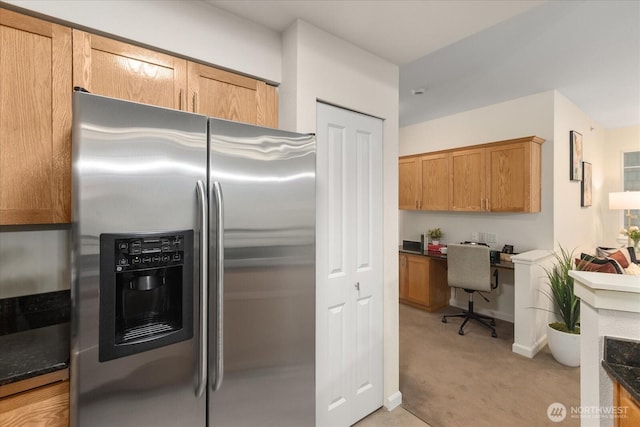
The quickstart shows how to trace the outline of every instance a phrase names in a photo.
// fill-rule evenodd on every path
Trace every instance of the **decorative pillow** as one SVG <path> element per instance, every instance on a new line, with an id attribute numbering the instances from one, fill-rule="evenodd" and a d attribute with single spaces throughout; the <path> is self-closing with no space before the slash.
<path id="1" fill-rule="evenodd" d="M 587 271 L 608 273 L 619 274 L 623 274 L 623 271 L 619 264 L 613 259 L 601 258 L 597 258 L 588 254 L 582 253 L 580 259 L 576 258 L 574 261 L 577 270 Z"/>
<path id="2" fill-rule="evenodd" d="M 631 246 L 627 247 L 618 248 L 598 247 L 596 249 L 596 253 L 597 257 L 602 258 L 608 257 L 612 254 L 617 252 L 621 252 L 625 257 L 628 261 L 628 263 L 638 263 L 635 252 L 634 248 Z"/>
<path id="3" fill-rule="evenodd" d="M 618 263 L 623 269 L 628 267 L 630 263 L 630 259 L 626 258 L 628 257 L 629 252 L 625 250 L 624 252 L 627 252 L 627 256 L 625 256 L 622 249 L 611 254 L 606 258 L 608 259 L 612 259 L 618 262 Z"/>

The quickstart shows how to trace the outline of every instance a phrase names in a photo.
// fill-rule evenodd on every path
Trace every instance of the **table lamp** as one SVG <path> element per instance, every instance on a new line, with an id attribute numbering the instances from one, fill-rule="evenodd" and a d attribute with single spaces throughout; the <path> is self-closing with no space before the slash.
<path id="1" fill-rule="evenodd" d="M 640 191 L 626 191 L 624 192 L 615 192 L 609 193 L 609 209 L 626 209 L 627 211 L 626 215 L 627 219 L 627 231 L 631 226 L 632 218 L 636 218 L 637 216 L 631 214 L 631 209 L 640 209 Z"/>

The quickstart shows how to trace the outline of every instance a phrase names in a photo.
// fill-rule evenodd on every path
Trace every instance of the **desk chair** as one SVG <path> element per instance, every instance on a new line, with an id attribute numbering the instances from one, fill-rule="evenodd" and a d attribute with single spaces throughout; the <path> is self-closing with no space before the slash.
<path id="1" fill-rule="evenodd" d="M 495 319 L 491 317 L 480 314 L 474 312 L 473 299 L 474 292 L 478 292 L 485 300 L 489 301 L 480 291 L 488 292 L 497 287 L 498 281 L 497 269 L 493 275 L 495 285 L 491 281 L 490 250 L 488 246 L 476 245 L 447 245 L 447 267 L 448 283 L 450 287 L 460 288 L 469 294 L 468 309 L 462 313 L 443 316 L 442 322 L 447 324 L 447 317 L 461 317 L 465 319 L 457 333 L 464 335 L 464 327 L 471 318 L 492 331 L 491 336 L 496 338 L 497 334 L 495 330 Z"/>

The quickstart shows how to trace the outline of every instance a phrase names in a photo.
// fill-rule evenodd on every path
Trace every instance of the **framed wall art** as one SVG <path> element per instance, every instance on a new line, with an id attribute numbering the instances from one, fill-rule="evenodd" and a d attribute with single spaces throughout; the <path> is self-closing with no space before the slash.
<path id="1" fill-rule="evenodd" d="M 575 181 L 580 181 L 583 179 L 582 172 L 583 146 L 582 139 L 582 135 L 575 131 L 570 131 L 570 180 Z"/>
<path id="2" fill-rule="evenodd" d="M 588 162 L 582 162 L 582 172 L 581 195 L 581 207 L 587 207 L 592 205 L 592 164 Z"/>

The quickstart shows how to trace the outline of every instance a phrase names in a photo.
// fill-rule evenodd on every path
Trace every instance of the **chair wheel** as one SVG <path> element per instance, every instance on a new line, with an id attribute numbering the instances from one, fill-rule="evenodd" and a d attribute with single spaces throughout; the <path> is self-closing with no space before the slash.
<path id="1" fill-rule="evenodd" d="M 458 331 L 459 335 L 464 335 L 464 331 L 461 329 Z"/>
<path id="2" fill-rule="evenodd" d="M 442 323 L 447 323 L 447 321 L 446 317 L 443 317 L 442 319 Z"/>
<path id="3" fill-rule="evenodd" d="M 492 326 L 495 326 L 496 325 L 495 320 L 492 319 L 490 322 L 491 327 Z"/>
<path id="4" fill-rule="evenodd" d="M 497 334 L 494 330 L 491 335 L 493 338 L 497 338 Z"/>

